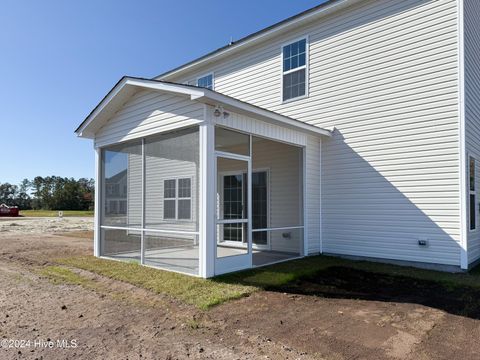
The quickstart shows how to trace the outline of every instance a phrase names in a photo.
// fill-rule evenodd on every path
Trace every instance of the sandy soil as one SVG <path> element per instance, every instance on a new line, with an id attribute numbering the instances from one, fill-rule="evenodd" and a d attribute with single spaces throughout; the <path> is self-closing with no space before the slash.
<path id="1" fill-rule="evenodd" d="M 61 218 L 55 217 L 24 217 L 14 218 L 0 217 L 0 234 L 41 234 L 58 233 L 72 231 L 82 231 L 93 230 L 93 217 L 65 217 Z"/>
<path id="2" fill-rule="evenodd" d="M 54 348 L 29 347 L 0 349 L 0 359 L 277 359 L 478 359 L 480 351 L 480 321 L 473 318 L 459 316 L 434 308 L 403 301 L 383 301 L 330 298 L 308 294 L 302 295 L 293 287 L 282 292 L 261 292 L 249 297 L 222 305 L 205 312 L 130 285 L 85 273 L 96 285 L 91 288 L 69 285 L 55 285 L 38 275 L 37 270 L 56 257 L 92 253 L 92 240 L 84 233 L 76 231 L 73 236 L 32 234 L 5 232 L 0 233 L 0 277 L 2 284 L 0 295 L 0 339 L 49 341 L 66 340 L 71 346 L 74 339 L 78 347 Z"/>

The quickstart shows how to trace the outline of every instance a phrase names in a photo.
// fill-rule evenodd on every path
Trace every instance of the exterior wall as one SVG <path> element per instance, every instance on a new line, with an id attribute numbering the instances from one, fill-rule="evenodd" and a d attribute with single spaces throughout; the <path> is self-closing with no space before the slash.
<path id="1" fill-rule="evenodd" d="M 96 146 L 102 146 L 135 138 L 143 137 L 157 133 L 172 130 L 176 128 L 197 124 L 202 121 L 204 108 L 202 104 L 193 102 L 187 97 L 143 90 L 136 93 L 132 97 L 96 134 L 95 143 Z"/>
<path id="2" fill-rule="evenodd" d="M 321 196 L 322 192 L 321 181 L 321 176 L 322 140 L 317 137 L 309 136 L 307 139 L 307 145 L 305 149 L 305 156 L 304 165 L 306 168 L 306 175 L 304 180 L 305 188 L 305 229 L 308 241 L 306 251 L 307 254 L 317 254 L 322 252 L 322 220 L 321 213 L 322 207 Z"/>
<path id="3" fill-rule="evenodd" d="M 464 0 L 464 41 L 465 87 L 465 119 L 466 155 L 465 160 L 468 164 L 468 155 L 473 155 L 476 159 L 476 164 L 477 218 L 477 229 L 473 231 L 467 229 L 468 245 L 468 262 L 472 263 L 480 258 L 480 224 L 478 224 L 480 217 L 478 213 L 478 198 L 480 186 L 480 70 L 479 66 L 480 52 L 480 3 L 476 0 Z M 469 183 L 468 166 L 467 164 L 466 170 L 467 188 Z M 467 189 L 467 210 L 469 205 L 468 188 Z"/>
<path id="4" fill-rule="evenodd" d="M 458 38 L 457 0 L 406 0 L 402 1 L 366 0 L 299 29 L 244 51 L 240 54 L 174 77 L 165 77 L 169 81 L 186 82 L 205 72 L 214 72 L 216 91 L 324 128 L 336 127 L 335 137 L 322 142 L 322 241 L 318 234 L 309 246 L 311 253 L 323 245 L 323 252 L 456 265 L 460 263 L 459 175 Z M 281 99 L 281 45 L 305 35 L 309 37 L 309 98 L 282 104 Z M 308 168 L 317 173 L 315 158 L 307 156 Z M 428 239 L 428 247 L 422 248 L 417 245 L 419 239 Z M 306 179 L 307 187 L 314 185 L 314 179 Z M 310 191 L 317 196 L 319 184 L 315 184 L 315 189 Z M 316 229 L 308 222 L 310 235 Z M 314 206 L 307 204 L 310 213 Z"/>

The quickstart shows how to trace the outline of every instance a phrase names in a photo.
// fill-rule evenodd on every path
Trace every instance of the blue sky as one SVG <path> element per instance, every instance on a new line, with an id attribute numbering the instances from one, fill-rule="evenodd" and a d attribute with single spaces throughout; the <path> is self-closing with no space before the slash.
<path id="1" fill-rule="evenodd" d="M 52 175 L 72 177 L 94 177 L 94 157 L 92 141 L 76 138 L 73 131 L 91 110 L 123 75 L 152 77 L 222 46 L 226 45 L 231 37 L 235 40 L 323 2 L 322 0 L 246 0 L 242 1 L 208 0 L 143 1 L 85 0 L 3 0 L 0 6 L 0 150 L 0 182 L 18 183 L 24 178 Z"/>

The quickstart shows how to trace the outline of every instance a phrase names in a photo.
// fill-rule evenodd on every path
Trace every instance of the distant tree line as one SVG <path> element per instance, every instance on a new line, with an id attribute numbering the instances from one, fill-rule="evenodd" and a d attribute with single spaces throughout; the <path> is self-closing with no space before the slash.
<path id="1" fill-rule="evenodd" d="M 77 180 L 73 178 L 65 178 L 57 176 L 49 176 L 45 177 L 37 176 L 33 180 L 25 179 L 18 185 L 14 185 L 7 183 L 0 183 L 0 204 L 4 203 L 9 206 L 17 206 L 21 209 L 25 210 L 30 209 L 41 210 L 89 210 L 93 209 L 94 192 L 94 179 L 81 178 Z"/>

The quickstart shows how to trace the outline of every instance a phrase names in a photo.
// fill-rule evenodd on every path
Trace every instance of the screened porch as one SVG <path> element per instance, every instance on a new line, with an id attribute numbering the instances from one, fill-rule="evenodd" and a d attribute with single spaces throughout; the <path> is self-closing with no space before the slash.
<path id="1" fill-rule="evenodd" d="M 76 129 L 78 136 L 93 139 L 96 157 L 94 256 L 130 262 L 207 278 L 225 273 L 297 258 L 321 250 L 320 227 L 320 165 L 322 137 L 331 137 L 331 131 L 311 125 L 205 88 L 124 76 Z"/>
<path id="2" fill-rule="evenodd" d="M 103 186 L 100 249 L 100 255 L 119 260 L 138 262 L 146 265 L 199 276 L 201 248 L 200 229 L 200 131 L 198 126 L 187 128 L 105 147 L 101 150 L 102 178 Z M 255 266 L 260 266 L 303 256 L 304 246 L 303 198 L 303 148 L 234 130 L 216 125 L 214 129 L 214 177 L 207 180 L 214 183 L 214 211 L 208 214 L 214 221 L 213 235 L 204 240 L 214 245 L 215 274 Z"/>

